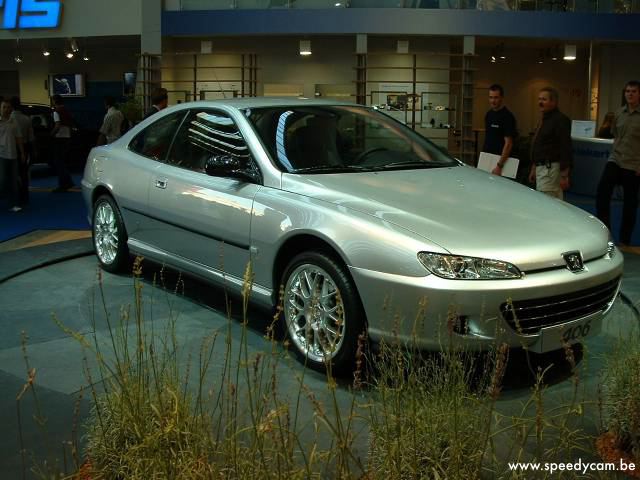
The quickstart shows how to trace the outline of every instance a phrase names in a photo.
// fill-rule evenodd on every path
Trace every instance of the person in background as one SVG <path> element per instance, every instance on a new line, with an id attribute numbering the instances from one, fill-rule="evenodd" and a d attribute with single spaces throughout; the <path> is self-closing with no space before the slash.
<path id="1" fill-rule="evenodd" d="M 615 112 L 609 112 L 604 116 L 603 122 L 598 131 L 597 138 L 612 139 L 613 135 L 611 132 L 612 127 L 615 116 Z"/>
<path id="2" fill-rule="evenodd" d="M 502 170 L 512 151 L 514 139 L 517 133 L 516 126 L 516 121 L 514 116 L 503 103 L 504 97 L 504 88 L 498 84 L 494 84 L 489 87 L 489 99 L 490 109 L 485 116 L 485 139 L 482 151 L 501 156 L 491 173 L 496 175 L 502 175 Z"/>
<path id="3" fill-rule="evenodd" d="M 554 88 L 546 87 L 539 91 L 538 102 L 542 117 L 533 138 L 531 148 L 531 167 L 529 175 L 529 181 L 536 184 L 536 190 L 559 199 L 563 200 L 563 190 L 561 186 L 561 181 L 568 178 L 569 172 L 573 159 L 571 135 L 571 120 L 558 109 L 559 94 Z"/>
<path id="4" fill-rule="evenodd" d="M 105 96 L 104 101 L 105 107 L 107 111 L 104 118 L 97 141 L 97 146 L 108 144 L 120 138 L 122 130 L 123 124 L 125 120 L 123 113 L 116 108 L 114 98 L 110 96 Z"/>
<path id="5" fill-rule="evenodd" d="M 19 200 L 21 205 L 26 205 L 29 201 L 29 167 L 31 163 L 34 149 L 35 136 L 31 120 L 23 111 L 21 102 L 19 97 L 13 96 L 10 101 L 12 108 L 11 118 L 16 124 L 23 142 L 23 148 L 25 156 L 25 161 L 19 162 L 18 168 L 19 186 Z"/>
<path id="6" fill-rule="evenodd" d="M 52 191 L 56 192 L 64 192 L 74 186 L 73 182 L 66 165 L 66 160 L 70 150 L 71 134 L 71 130 L 73 119 L 70 113 L 66 108 L 60 95 L 54 95 L 52 98 L 54 106 L 53 119 L 54 117 L 54 127 L 51 134 L 54 138 L 53 161 L 58 177 L 58 187 Z"/>
<path id="7" fill-rule="evenodd" d="M 19 184 L 18 171 L 20 162 L 26 162 L 22 139 L 19 129 L 15 121 L 11 117 L 12 108 L 9 100 L 3 100 L 0 103 L 0 174 L 0 178 L 4 179 L 4 183 L 8 192 L 9 211 L 14 212 L 18 212 L 22 210 L 19 197 Z"/>
<path id="8" fill-rule="evenodd" d="M 145 119 L 162 110 L 167 107 L 168 103 L 168 91 L 164 88 L 159 88 L 153 92 L 151 99 L 152 105 L 149 110 L 145 113 L 144 118 Z"/>
<path id="9" fill-rule="evenodd" d="M 610 202 L 615 185 L 620 184 L 624 189 L 622 218 L 619 241 L 621 245 L 626 246 L 630 244 L 632 235 L 635 225 L 638 202 L 638 194 L 640 187 L 640 82 L 634 80 L 627 83 L 625 87 L 625 94 L 626 104 L 616 111 L 611 131 L 614 137 L 614 141 L 611 153 L 603 172 L 597 189 L 596 208 L 598 218 L 610 229 Z"/>

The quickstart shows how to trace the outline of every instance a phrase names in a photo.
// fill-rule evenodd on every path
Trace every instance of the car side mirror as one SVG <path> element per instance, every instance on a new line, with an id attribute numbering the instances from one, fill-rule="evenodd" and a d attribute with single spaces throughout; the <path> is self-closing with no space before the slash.
<path id="1" fill-rule="evenodd" d="M 205 163 L 205 173 L 210 176 L 229 177 L 241 179 L 247 181 L 256 182 L 257 180 L 255 172 L 249 168 L 249 163 L 247 159 L 237 157 L 229 155 L 215 155 L 208 158 Z"/>

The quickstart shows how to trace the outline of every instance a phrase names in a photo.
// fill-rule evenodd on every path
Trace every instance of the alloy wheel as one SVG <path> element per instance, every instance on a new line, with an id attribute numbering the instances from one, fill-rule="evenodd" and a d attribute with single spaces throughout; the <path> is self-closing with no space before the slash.
<path id="1" fill-rule="evenodd" d="M 285 287 L 284 311 L 287 328 L 291 339 L 298 350 L 311 360 L 320 363 L 331 359 L 340 351 L 344 338 L 344 330 L 345 314 L 340 292 L 333 278 L 324 269 L 312 264 L 304 264 L 297 267 L 288 278 Z"/>
<path id="2" fill-rule="evenodd" d="M 97 255 L 101 262 L 108 265 L 114 262 L 118 253 L 119 233 L 115 214 L 111 205 L 107 202 L 103 201 L 98 206 L 94 218 L 94 242 Z"/>

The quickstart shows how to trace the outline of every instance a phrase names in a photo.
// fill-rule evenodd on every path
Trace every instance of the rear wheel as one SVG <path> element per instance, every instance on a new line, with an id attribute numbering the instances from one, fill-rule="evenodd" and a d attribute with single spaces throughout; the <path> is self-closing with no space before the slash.
<path id="1" fill-rule="evenodd" d="M 129 253 L 127 245 L 127 235 L 121 215 L 117 206 L 113 198 L 107 195 L 102 195 L 94 202 L 92 228 L 92 234 L 95 251 L 102 268 L 110 272 L 116 272 L 124 270 L 127 266 L 129 261 Z"/>
<path id="2" fill-rule="evenodd" d="M 357 291 L 345 268 L 331 257 L 321 252 L 308 252 L 297 255 L 288 265 L 283 276 L 284 294 L 283 317 L 284 329 L 296 352 L 308 365 L 317 370 L 325 370 L 329 361 L 334 372 L 346 372 L 353 368 L 357 346 L 358 336 L 363 332 L 365 324 L 363 311 Z"/>

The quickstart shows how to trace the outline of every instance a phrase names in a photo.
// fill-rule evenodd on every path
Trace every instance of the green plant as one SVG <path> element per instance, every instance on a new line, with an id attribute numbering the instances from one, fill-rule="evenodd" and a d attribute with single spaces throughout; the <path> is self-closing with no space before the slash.
<path id="1" fill-rule="evenodd" d="M 143 106 L 140 97 L 128 96 L 126 101 L 119 104 L 119 109 L 123 114 L 126 120 L 128 120 L 133 126 L 137 123 L 142 120 L 143 110 Z"/>

